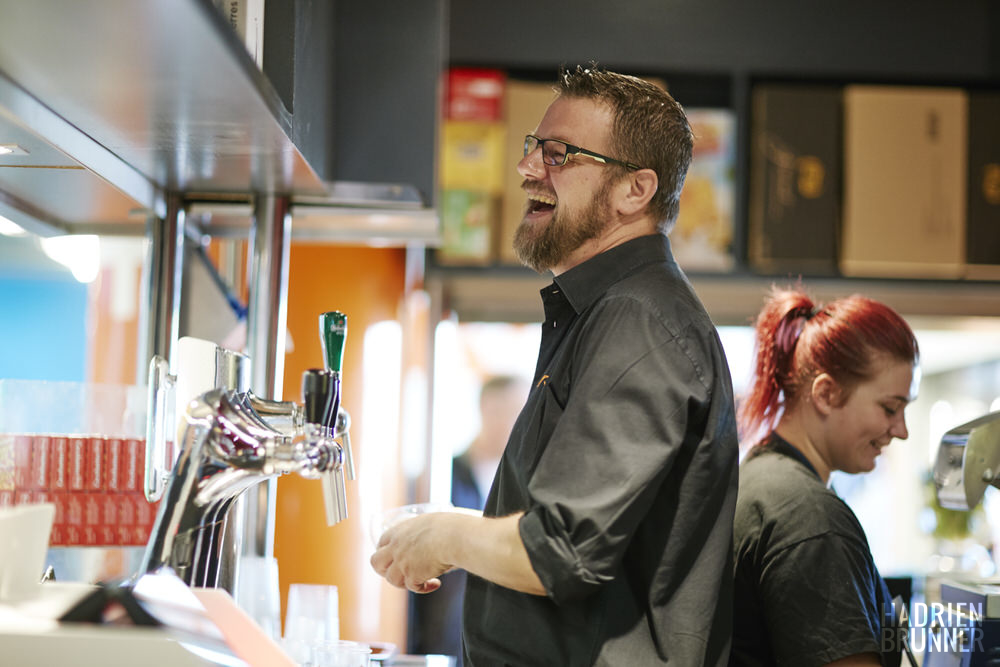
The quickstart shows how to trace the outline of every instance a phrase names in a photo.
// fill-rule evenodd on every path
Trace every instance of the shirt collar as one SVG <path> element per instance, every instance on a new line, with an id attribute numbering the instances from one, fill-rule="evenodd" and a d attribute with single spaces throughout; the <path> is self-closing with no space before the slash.
<path id="1" fill-rule="evenodd" d="M 578 314 L 592 304 L 614 284 L 646 264 L 664 262 L 674 263 L 668 237 L 658 233 L 632 239 L 599 254 L 574 267 L 554 278 L 555 283 Z"/>
<path id="2" fill-rule="evenodd" d="M 764 448 L 777 453 L 796 460 L 802 464 L 819 479 L 822 480 L 815 468 L 805 455 L 796 447 L 777 434 L 777 432 L 772 432 L 769 437 L 763 444 Z"/>

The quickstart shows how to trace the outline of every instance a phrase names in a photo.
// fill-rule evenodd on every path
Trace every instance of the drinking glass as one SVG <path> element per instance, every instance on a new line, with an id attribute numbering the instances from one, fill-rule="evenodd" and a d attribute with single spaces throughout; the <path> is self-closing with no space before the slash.
<path id="1" fill-rule="evenodd" d="M 281 639 L 278 567 L 276 559 L 253 556 L 246 556 L 240 561 L 239 582 L 236 593 L 236 600 L 239 607 L 255 620 L 265 634 L 276 642 Z"/>
<path id="2" fill-rule="evenodd" d="M 313 667 L 369 667 L 369 658 L 371 651 L 369 646 L 362 643 L 347 641 L 327 641 L 313 644 Z"/>
<path id="3" fill-rule="evenodd" d="M 339 640 L 338 590 L 336 586 L 328 585 L 296 583 L 289 586 L 285 623 L 284 642 L 285 649 L 294 660 L 301 665 L 311 663 L 313 648 L 320 643 Z"/>
<path id="4" fill-rule="evenodd" d="M 473 516 L 483 516 L 481 511 L 465 508 L 457 507 L 449 503 L 418 503 L 389 509 L 371 516 L 369 520 L 369 536 L 373 546 L 377 546 L 383 532 L 400 522 L 423 514 L 439 512 L 450 512 L 461 513 Z"/>

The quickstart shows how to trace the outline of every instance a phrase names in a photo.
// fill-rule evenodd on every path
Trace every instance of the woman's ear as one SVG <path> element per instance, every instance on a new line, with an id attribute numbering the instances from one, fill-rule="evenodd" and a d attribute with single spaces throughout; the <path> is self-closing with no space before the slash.
<path id="1" fill-rule="evenodd" d="M 651 169 L 639 169 L 628 174 L 622 183 L 623 191 L 619 203 L 619 210 L 621 214 L 627 216 L 636 214 L 646 208 L 658 189 L 658 178 L 655 171 Z"/>
<path id="2" fill-rule="evenodd" d="M 821 373 L 813 379 L 810 389 L 810 398 L 813 405 L 821 414 L 826 415 L 830 414 L 834 408 L 839 407 L 842 403 L 841 399 L 842 393 L 840 385 L 828 373 Z"/>

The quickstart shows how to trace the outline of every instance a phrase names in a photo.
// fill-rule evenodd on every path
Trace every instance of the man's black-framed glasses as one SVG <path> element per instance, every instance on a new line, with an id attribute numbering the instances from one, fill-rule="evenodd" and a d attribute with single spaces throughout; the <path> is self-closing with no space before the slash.
<path id="1" fill-rule="evenodd" d="M 603 163 L 617 164 L 631 170 L 638 170 L 642 168 L 635 164 L 619 160 L 555 139 L 542 139 L 534 135 L 529 134 L 525 136 L 524 149 L 524 156 L 526 157 L 540 146 L 542 151 L 542 160 L 544 164 L 551 166 L 564 166 L 571 155 L 582 155 Z"/>

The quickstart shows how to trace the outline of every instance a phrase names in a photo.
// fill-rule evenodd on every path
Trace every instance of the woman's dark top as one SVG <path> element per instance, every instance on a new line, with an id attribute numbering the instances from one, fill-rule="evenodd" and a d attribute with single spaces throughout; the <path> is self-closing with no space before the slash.
<path id="1" fill-rule="evenodd" d="M 774 433 L 748 455 L 741 467 L 734 531 L 735 551 L 735 611 L 731 666 L 787 665 L 797 667 L 820 666 L 855 654 L 872 653 L 882 656 L 883 665 L 899 665 L 899 653 L 882 653 L 884 624 L 888 639 L 893 615 L 890 594 L 873 561 L 863 529 L 849 506 L 827 487 L 802 453 Z"/>

